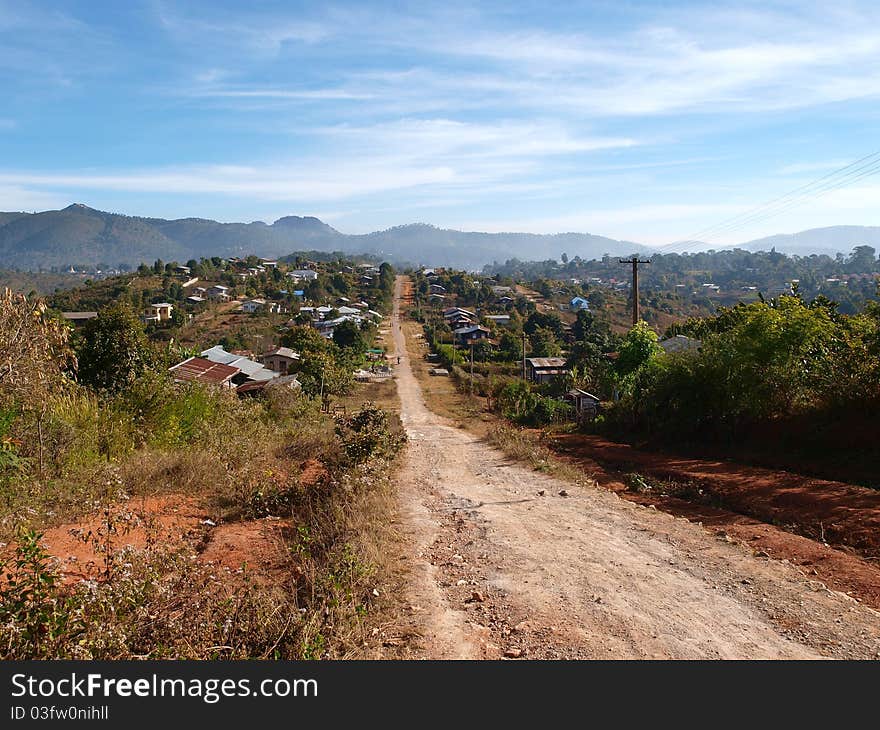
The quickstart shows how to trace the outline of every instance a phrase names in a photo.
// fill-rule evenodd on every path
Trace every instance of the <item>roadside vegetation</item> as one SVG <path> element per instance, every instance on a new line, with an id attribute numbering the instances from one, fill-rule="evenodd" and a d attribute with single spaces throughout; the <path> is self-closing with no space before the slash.
<path id="1" fill-rule="evenodd" d="M 617 439 L 679 450 L 707 451 L 777 467 L 880 487 L 874 466 L 880 458 L 874 414 L 880 402 L 880 311 L 873 277 L 874 297 L 862 300 L 856 313 L 842 313 L 840 304 L 821 293 L 808 298 L 796 280 L 790 293 L 752 297 L 702 316 L 679 317 L 661 332 L 645 320 L 619 334 L 603 307 L 591 307 L 602 288 L 577 286 L 563 280 L 514 281 L 498 274 L 492 279 L 439 270 L 428 276 L 416 273 L 413 317 L 423 324 L 425 340 L 435 363 L 446 368 L 461 391 L 484 399 L 485 407 L 518 426 L 565 431 L 577 428 Z M 456 341 L 446 313 L 457 307 L 473 314 L 473 319 L 488 330 L 488 336 L 472 345 Z M 540 384 L 523 380 L 523 358 L 562 358 L 562 374 Z M 592 394 L 601 402 L 598 416 L 577 424 L 569 392 L 574 388 Z M 873 272 L 879 266 L 870 249 L 860 246 L 849 259 L 835 262 L 847 272 Z M 823 263 L 790 260 L 779 254 L 775 270 Z M 661 339 L 685 337 L 683 349 L 660 347 Z M 576 311 L 568 304 L 578 296 L 588 302 Z M 431 292 L 444 292 L 442 301 L 431 297 Z M 717 260 L 710 256 L 699 259 L 706 264 Z"/>
<path id="2" fill-rule="evenodd" d="M 300 324 L 276 335 L 302 353 L 301 389 L 273 388 L 260 397 L 241 398 L 232 390 L 170 380 L 167 367 L 191 353 L 173 342 L 150 339 L 129 300 L 100 306 L 99 315 L 75 332 L 38 298 L 7 292 L 0 299 L 0 560 L 0 657 L 12 659 L 57 658 L 262 658 L 313 659 L 347 656 L 362 648 L 383 574 L 395 458 L 406 439 L 397 417 L 369 403 L 368 386 L 354 387 L 350 376 L 376 332 L 341 332 L 337 341 L 311 337 L 315 330 Z M 263 553 L 243 554 L 240 565 L 225 566 L 208 559 L 215 534 L 227 528 L 258 536 L 272 533 Z M 60 531 L 60 538 L 81 544 L 85 555 L 72 578 L 68 566 L 61 566 L 45 536 Z M 347 399 L 346 411 L 332 416 L 318 397 L 321 393 Z M 168 520 L 192 506 L 193 517 L 169 539 Z M 139 511 L 134 504 L 159 499 L 162 508 L 150 515 Z M 138 547 L 126 547 L 136 533 Z"/>

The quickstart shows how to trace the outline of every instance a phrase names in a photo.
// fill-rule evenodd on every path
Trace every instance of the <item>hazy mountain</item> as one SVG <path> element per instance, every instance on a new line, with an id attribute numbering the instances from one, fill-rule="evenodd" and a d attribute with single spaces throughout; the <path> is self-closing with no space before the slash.
<path id="1" fill-rule="evenodd" d="M 833 257 L 839 252 L 848 254 L 858 245 L 869 245 L 880 249 L 880 227 L 854 226 L 833 226 L 823 228 L 811 229 L 791 234 L 780 234 L 751 241 L 738 247 L 753 251 L 770 250 L 774 247 L 778 252 L 803 256 L 815 254 L 826 254 Z"/>
<path id="2" fill-rule="evenodd" d="M 248 223 L 221 223 L 210 219 L 190 218 L 174 220 L 134 217 L 99 211 L 78 203 L 61 210 L 35 213 L 0 213 L 0 265 L 26 270 L 83 266 L 151 263 L 156 259 L 184 262 L 201 256 L 254 254 L 274 258 L 299 250 L 340 251 L 346 253 L 374 253 L 397 263 L 444 265 L 476 269 L 494 261 L 558 259 L 563 252 L 586 259 L 651 251 L 648 246 L 584 233 L 544 235 L 521 233 L 481 233 L 443 229 L 424 224 L 410 224 L 368 234 L 345 235 L 314 217 L 286 216 L 270 224 L 260 221 Z M 867 244 L 880 248 L 880 227 L 837 226 L 760 239 L 740 246 L 752 251 L 772 249 L 798 255 L 848 253 L 857 245 Z"/>
<path id="3" fill-rule="evenodd" d="M 62 210 L 36 213 L 0 213 L 0 265 L 29 269 L 104 264 L 114 267 L 122 263 L 134 266 L 142 262 L 152 263 L 156 259 L 184 262 L 192 258 L 217 255 L 254 254 L 270 257 L 282 255 L 308 243 L 307 248 L 331 248 L 346 237 L 316 219 L 294 217 L 281 219 L 271 226 L 263 222 L 243 223 L 221 223 L 212 220 L 193 218 L 174 220 L 134 217 L 98 211 L 81 204 L 74 204 Z"/>
<path id="4" fill-rule="evenodd" d="M 345 235 L 314 217 L 287 216 L 269 224 L 261 221 L 249 223 L 220 223 L 209 219 L 190 218 L 174 220 L 133 217 L 94 210 L 82 204 L 74 204 L 62 210 L 33 213 L 0 213 L 0 265 L 28 269 L 104 264 L 113 267 L 123 264 L 133 265 L 158 259 L 184 261 L 201 256 L 251 254 L 274 258 L 298 250 L 342 251 L 348 253 L 375 253 L 398 263 L 424 263 L 477 269 L 494 260 L 558 258 L 563 253 L 588 259 L 606 254 L 625 255 L 648 247 L 588 234 L 573 233 L 546 235 L 515 233 L 482 233 L 447 230 L 423 224 L 411 224 L 363 235 Z"/>

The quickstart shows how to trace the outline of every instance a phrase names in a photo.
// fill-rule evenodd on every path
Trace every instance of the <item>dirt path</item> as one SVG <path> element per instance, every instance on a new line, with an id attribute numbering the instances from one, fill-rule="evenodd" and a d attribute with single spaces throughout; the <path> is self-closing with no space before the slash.
<path id="1" fill-rule="evenodd" d="M 403 422 L 411 439 L 400 480 L 401 520 L 414 548 L 408 601 L 412 626 L 421 637 L 407 647 L 409 656 L 429 658 L 754 658 L 880 657 L 880 614 L 809 579 L 788 563 L 756 558 L 748 548 L 707 533 L 698 525 L 628 502 L 600 489 L 577 489 L 511 462 L 500 452 L 428 411 L 410 364 L 398 319 L 402 278 L 398 278 L 392 330 L 401 365 L 397 377 Z"/>

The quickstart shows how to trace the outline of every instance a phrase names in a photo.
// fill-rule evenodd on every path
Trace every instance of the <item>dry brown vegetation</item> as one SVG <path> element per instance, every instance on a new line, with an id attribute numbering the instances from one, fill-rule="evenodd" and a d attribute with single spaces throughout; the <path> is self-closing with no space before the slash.
<path id="1" fill-rule="evenodd" d="M 7 658 L 318 658 L 347 656 L 363 650 L 386 565 L 392 471 L 403 437 L 398 419 L 364 402 L 393 400 L 386 386 L 365 386 L 349 399 L 344 417 L 321 413 L 318 402 L 291 390 L 274 389 L 263 399 L 241 400 L 231 393 L 193 386 L 174 386 L 162 372 L 150 372 L 119 392 L 93 392 L 66 377 L 62 365 L 69 356 L 64 336 L 47 314 L 22 298 L 8 298 L 1 328 L 10 343 L 19 342 L 20 329 L 29 328 L 18 349 L 6 348 L 14 369 L 0 380 L 0 568 L 0 656 Z"/>

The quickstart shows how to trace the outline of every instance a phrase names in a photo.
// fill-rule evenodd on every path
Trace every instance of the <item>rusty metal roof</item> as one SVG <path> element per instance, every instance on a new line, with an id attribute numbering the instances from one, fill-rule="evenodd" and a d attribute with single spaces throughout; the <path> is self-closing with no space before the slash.
<path id="1" fill-rule="evenodd" d="M 238 368 L 197 357 L 193 357 L 174 366 L 169 370 L 177 381 L 195 381 L 216 384 L 224 383 L 240 372 Z"/>

